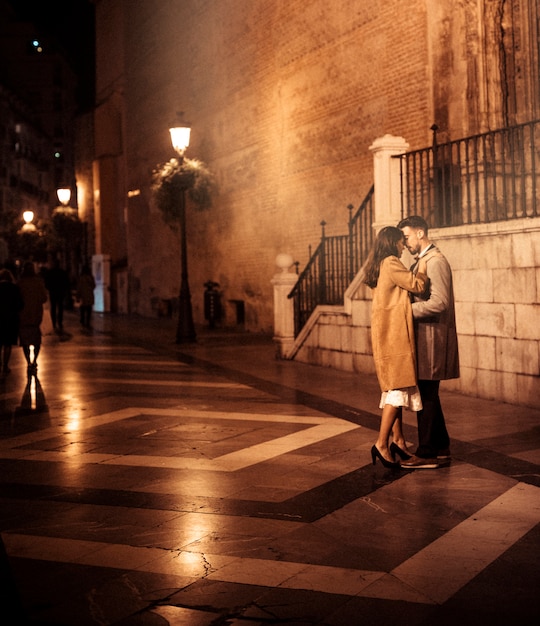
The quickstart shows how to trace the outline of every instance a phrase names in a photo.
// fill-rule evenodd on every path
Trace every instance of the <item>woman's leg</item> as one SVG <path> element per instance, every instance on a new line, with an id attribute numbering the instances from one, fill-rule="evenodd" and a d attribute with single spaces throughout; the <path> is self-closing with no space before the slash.
<path id="1" fill-rule="evenodd" d="M 385 404 L 382 411 L 381 422 L 378 439 L 375 445 L 384 458 L 389 461 L 394 461 L 389 451 L 389 437 L 395 422 L 399 418 L 401 421 L 401 408 L 395 407 L 389 404 Z"/>
<path id="2" fill-rule="evenodd" d="M 33 360 L 32 364 L 33 366 L 37 366 L 37 358 L 40 351 L 41 344 L 34 344 L 33 349 Z"/>
<path id="3" fill-rule="evenodd" d="M 403 428 L 402 411 L 400 408 L 400 413 L 395 422 L 392 429 L 392 437 L 393 441 L 399 448 L 408 453 L 412 455 L 413 453 L 408 451 L 406 440 L 403 433 Z"/>
<path id="4" fill-rule="evenodd" d="M 28 365 L 30 365 L 31 364 L 30 347 L 29 345 L 23 345 L 22 347 L 25 358 Z"/>

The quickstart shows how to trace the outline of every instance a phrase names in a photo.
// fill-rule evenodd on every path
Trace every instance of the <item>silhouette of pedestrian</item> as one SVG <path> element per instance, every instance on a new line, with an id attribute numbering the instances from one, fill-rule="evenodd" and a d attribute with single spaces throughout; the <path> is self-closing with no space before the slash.
<path id="1" fill-rule="evenodd" d="M 86 328 L 90 328 L 92 308 L 94 303 L 94 291 L 96 284 L 94 278 L 88 265 L 85 265 L 81 271 L 81 275 L 78 282 L 77 289 L 77 297 L 80 301 L 80 321 L 82 326 Z"/>
<path id="2" fill-rule="evenodd" d="M 54 259 L 50 268 L 45 273 L 45 284 L 49 294 L 51 318 L 54 330 L 62 332 L 63 328 L 63 317 L 65 300 L 70 290 L 70 284 L 67 272 L 61 268 L 58 260 Z"/>
<path id="3" fill-rule="evenodd" d="M 18 284 L 24 305 L 19 316 L 19 339 L 28 367 L 28 375 L 37 374 L 37 359 L 41 346 L 41 331 L 40 327 L 43 317 L 43 306 L 47 299 L 47 291 L 44 282 L 36 273 L 33 263 L 29 261 L 24 264 Z M 33 348 L 33 357 L 31 357 L 31 348 Z"/>
<path id="4" fill-rule="evenodd" d="M 4 376 L 10 372 L 9 363 L 13 345 L 17 345 L 18 341 L 19 325 L 19 314 L 23 306 L 23 303 L 19 288 L 16 284 L 12 273 L 7 269 L 1 269 L 0 274 L 0 370 Z"/>

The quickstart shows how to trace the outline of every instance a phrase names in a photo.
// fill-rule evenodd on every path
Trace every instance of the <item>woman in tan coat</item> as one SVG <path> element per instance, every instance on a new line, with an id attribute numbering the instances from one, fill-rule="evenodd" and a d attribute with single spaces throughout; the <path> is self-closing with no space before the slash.
<path id="1" fill-rule="evenodd" d="M 371 450 L 373 465 L 378 457 L 385 467 L 400 467 L 394 459 L 395 452 L 404 459 L 409 457 L 402 429 L 402 407 L 415 411 L 422 409 L 417 383 L 416 355 L 410 294 L 420 294 L 425 291 L 428 281 L 424 266 L 419 266 L 416 275 L 406 269 L 399 259 L 405 247 L 403 234 L 399 228 L 385 227 L 379 232 L 364 267 L 364 283 L 373 288 L 372 317 L 372 346 L 376 371 L 382 393 L 380 404 L 382 410 L 381 425 L 377 441 Z M 389 438 L 392 431 L 394 441 L 389 448 Z"/>

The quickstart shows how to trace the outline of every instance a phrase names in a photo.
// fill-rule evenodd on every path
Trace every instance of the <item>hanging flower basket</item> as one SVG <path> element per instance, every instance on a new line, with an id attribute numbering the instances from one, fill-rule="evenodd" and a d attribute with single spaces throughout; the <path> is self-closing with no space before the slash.
<path id="1" fill-rule="evenodd" d="M 52 223 L 57 236 L 66 241 L 76 241 L 81 238 L 83 226 L 78 214 L 77 210 L 71 207 L 59 206 L 54 209 L 52 216 Z"/>
<path id="2" fill-rule="evenodd" d="M 161 211 L 166 222 L 170 225 L 175 225 L 178 221 L 180 216 L 178 199 L 180 194 L 187 191 L 189 199 L 198 209 L 203 210 L 209 208 L 212 202 L 212 193 L 215 187 L 215 183 L 213 175 L 204 163 L 196 159 L 185 158 L 181 161 L 175 157 L 160 165 L 152 172 L 151 188 L 158 207 Z"/>

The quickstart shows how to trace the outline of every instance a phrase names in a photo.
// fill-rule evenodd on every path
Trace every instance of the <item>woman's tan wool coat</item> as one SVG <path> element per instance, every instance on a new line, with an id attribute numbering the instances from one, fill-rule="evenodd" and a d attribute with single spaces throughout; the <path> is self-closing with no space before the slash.
<path id="1" fill-rule="evenodd" d="M 371 325 L 372 346 L 377 376 L 382 392 L 417 385 L 415 340 L 414 335 L 412 310 L 409 293 L 420 294 L 425 291 L 427 284 L 427 276 L 419 273 L 415 275 L 408 271 L 396 256 L 388 256 L 382 262 L 377 286 L 373 290 Z"/>

